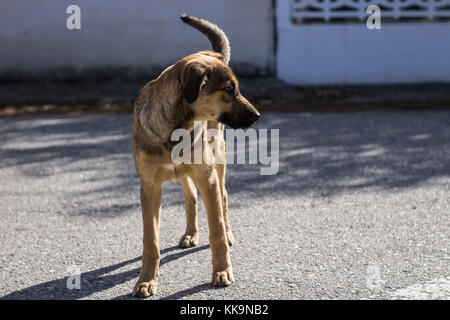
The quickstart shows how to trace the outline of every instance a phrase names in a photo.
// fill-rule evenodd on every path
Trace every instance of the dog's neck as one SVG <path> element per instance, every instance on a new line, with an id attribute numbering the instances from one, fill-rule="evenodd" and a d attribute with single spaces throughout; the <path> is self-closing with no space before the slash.
<path id="1" fill-rule="evenodd" d="M 181 142 L 179 141 L 172 141 L 172 133 L 174 130 L 181 129 L 188 131 L 190 136 L 190 143 L 192 148 L 196 142 L 203 139 L 203 134 L 204 130 L 207 126 L 206 125 L 206 121 L 196 121 L 192 119 L 188 119 L 179 125 L 174 128 L 163 144 L 163 146 L 166 150 L 171 151 L 174 146 Z"/>

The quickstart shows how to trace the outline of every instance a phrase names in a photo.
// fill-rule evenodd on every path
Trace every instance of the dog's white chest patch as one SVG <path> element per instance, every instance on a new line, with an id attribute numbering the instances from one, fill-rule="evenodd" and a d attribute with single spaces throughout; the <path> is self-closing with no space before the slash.
<path id="1" fill-rule="evenodd" d="M 161 164 L 162 168 L 169 170 L 174 171 L 174 165 L 172 164 L 162 164 L 162 166 Z"/>
<path id="2" fill-rule="evenodd" d="M 161 167 L 161 169 L 170 171 L 172 175 L 170 180 L 175 181 L 176 179 L 175 166 L 172 164 L 162 164 Z"/>

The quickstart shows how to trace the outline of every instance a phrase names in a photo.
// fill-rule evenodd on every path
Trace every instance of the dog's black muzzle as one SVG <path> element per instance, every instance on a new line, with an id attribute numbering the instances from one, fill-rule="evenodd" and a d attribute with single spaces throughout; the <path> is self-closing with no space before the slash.
<path id="1" fill-rule="evenodd" d="M 224 112 L 219 115 L 218 121 L 224 124 L 229 126 L 234 129 L 245 129 L 251 126 L 260 118 L 260 114 L 255 107 L 251 104 L 244 98 L 242 96 L 239 102 L 234 106 L 232 111 L 228 112 Z"/>
<path id="2" fill-rule="evenodd" d="M 235 112 L 225 112 L 221 114 L 218 120 L 220 122 L 224 124 L 229 126 L 234 129 L 245 129 L 253 125 L 260 117 L 260 116 L 259 112 L 254 112 L 248 111 L 243 114 Z"/>

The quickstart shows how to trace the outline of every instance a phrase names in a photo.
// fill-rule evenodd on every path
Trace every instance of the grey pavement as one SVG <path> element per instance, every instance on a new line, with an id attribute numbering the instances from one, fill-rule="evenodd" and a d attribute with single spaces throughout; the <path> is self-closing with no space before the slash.
<path id="1" fill-rule="evenodd" d="M 280 129 L 280 171 L 274 176 L 260 176 L 260 165 L 229 165 L 227 180 L 230 203 L 230 217 L 236 243 L 230 250 L 236 281 L 228 288 L 211 287 L 211 259 L 205 210 L 200 206 L 200 244 L 187 250 L 176 247 L 185 225 L 181 187 L 173 182 L 164 184 L 160 243 L 162 253 L 158 294 L 147 299 L 354 299 L 450 299 L 450 111 L 416 112 L 295 113 L 265 113 L 254 128 Z M 131 117 L 127 115 L 93 116 L 63 116 L 0 118 L 0 299 L 134 299 L 130 294 L 139 272 L 142 246 L 142 228 L 139 199 L 139 183 L 134 167 L 130 146 Z M 78 268 L 80 274 L 80 289 L 67 289 L 67 278 Z"/>

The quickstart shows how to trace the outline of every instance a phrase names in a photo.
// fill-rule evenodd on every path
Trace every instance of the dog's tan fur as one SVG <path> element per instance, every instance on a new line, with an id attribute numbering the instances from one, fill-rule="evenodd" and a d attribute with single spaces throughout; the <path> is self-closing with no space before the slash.
<path id="1" fill-rule="evenodd" d="M 165 70 L 158 78 L 150 82 L 142 88 L 135 103 L 132 134 L 133 152 L 137 172 L 141 182 L 141 201 L 143 221 L 143 250 L 141 274 L 134 289 L 134 296 L 145 297 L 155 293 L 158 285 L 158 271 L 160 256 L 158 241 L 162 183 L 168 180 L 178 180 L 182 186 L 186 208 L 187 221 L 186 230 L 179 243 L 181 247 L 190 247 L 198 244 L 199 238 L 197 219 L 197 187 L 201 193 L 207 213 L 213 269 L 212 276 L 213 285 L 228 286 L 233 280 L 233 272 L 228 247 L 234 241 L 228 217 L 227 193 L 225 187 L 225 159 L 224 122 L 236 128 L 248 127 L 259 117 L 259 113 L 239 92 L 237 79 L 227 64 L 229 56 L 229 49 L 222 52 L 204 51 L 185 57 Z M 174 165 L 171 159 L 171 151 L 174 145 L 171 139 L 172 132 L 180 127 L 200 134 L 193 139 L 202 139 L 203 161 L 201 164 L 184 164 Z M 216 128 L 220 134 L 215 137 L 217 146 L 213 151 L 206 139 L 201 138 L 209 128 Z M 190 24 L 200 24 L 210 32 L 218 32 L 211 29 L 209 22 L 198 18 L 188 17 Z M 202 121 L 201 130 L 194 130 L 194 121 Z M 223 165 L 215 162 L 216 156 L 215 151 L 223 160 Z M 229 40 L 219 39 L 227 44 Z"/>

